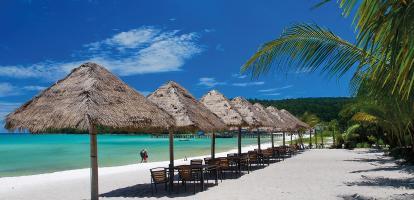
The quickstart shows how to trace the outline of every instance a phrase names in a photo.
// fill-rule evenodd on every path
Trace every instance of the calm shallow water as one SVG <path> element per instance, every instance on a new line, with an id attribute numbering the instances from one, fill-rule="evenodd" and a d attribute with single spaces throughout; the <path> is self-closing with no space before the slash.
<path id="1" fill-rule="evenodd" d="M 67 170 L 85 168 L 89 167 L 89 135 L 62 134 L 45 134 L 41 135 L 21 134 L 0 134 L 0 177 L 28 175 Z M 168 138 L 153 138 L 148 135 L 98 135 L 98 147 L 99 167 L 112 166 L 116 166 L 136 163 L 140 161 L 139 151 L 145 147 L 149 153 L 149 161 L 151 162 L 168 160 Z M 211 139 L 205 138 L 199 138 L 188 141 L 180 141 L 176 138 L 174 142 L 175 158 L 177 159 L 187 157 L 210 154 Z M 237 137 L 232 138 L 216 138 L 216 153 L 221 152 L 237 148 Z M 256 138 L 242 138 L 242 145 L 258 144 Z M 262 138 L 262 143 L 269 142 L 269 138 Z"/>

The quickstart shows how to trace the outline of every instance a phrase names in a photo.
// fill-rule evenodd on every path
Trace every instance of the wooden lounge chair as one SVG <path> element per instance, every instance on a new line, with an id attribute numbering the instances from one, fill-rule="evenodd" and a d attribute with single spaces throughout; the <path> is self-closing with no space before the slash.
<path id="1" fill-rule="evenodd" d="M 205 164 L 210 166 L 207 169 L 209 177 L 212 178 L 214 178 L 215 180 L 219 177 L 222 183 L 222 172 L 220 166 L 220 160 L 218 159 L 204 158 Z M 208 182 L 208 177 L 207 180 L 206 178 L 207 182 Z"/>
<path id="2" fill-rule="evenodd" d="M 202 165 L 203 164 L 203 160 L 201 159 L 194 159 L 190 161 L 190 165 Z"/>
<path id="3" fill-rule="evenodd" d="M 199 181 L 198 176 L 195 174 L 190 165 L 180 165 L 182 166 L 177 166 L 178 170 L 179 178 L 178 182 L 179 184 L 181 180 L 182 186 L 183 184 L 186 192 L 187 190 L 187 183 L 189 183 L 193 182 L 194 184 L 194 193 L 195 195 L 196 187 L 196 181 Z"/>
<path id="4" fill-rule="evenodd" d="M 221 176 L 224 177 L 225 177 L 226 172 L 228 172 L 232 173 L 233 171 L 233 169 L 231 165 L 230 164 L 230 160 L 225 157 L 220 157 L 222 158 L 218 158 L 218 162 L 215 163 L 218 164 L 220 168 Z"/>
<path id="5" fill-rule="evenodd" d="M 263 163 L 266 162 L 268 166 L 269 164 L 270 166 L 270 162 L 273 157 L 273 150 L 271 149 L 264 149 L 266 150 L 262 150 L 262 159 Z"/>
<path id="6" fill-rule="evenodd" d="M 152 168 L 151 170 L 150 168 L 151 176 L 151 188 L 152 196 L 154 193 L 154 187 L 156 192 L 157 192 L 157 185 L 159 184 L 163 184 L 165 185 L 165 189 L 167 192 L 167 188 L 168 180 L 167 173 L 165 168 Z"/>
<path id="7" fill-rule="evenodd" d="M 239 166 L 240 168 L 240 172 L 242 169 L 246 169 L 249 175 L 250 171 L 250 168 L 251 166 L 248 154 L 246 153 L 242 153 L 240 156 Z"/>
<path id="8" fill-rule="evenodd" d="M 257 152 L 255 151 L 249 151 L 248 154 L 250 165 L 250 167 L 253 163 L 254 164 L 258 167 L 260 164 L 261 166 L 261 160 Z"/>

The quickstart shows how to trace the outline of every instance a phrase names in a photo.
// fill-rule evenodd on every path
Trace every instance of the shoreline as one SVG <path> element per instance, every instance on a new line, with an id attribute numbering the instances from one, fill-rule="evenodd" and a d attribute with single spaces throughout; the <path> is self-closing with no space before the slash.
<path id="1" fill-rule="evenodd" d="M 0 177 L 0 192 L 7 192 L 8 188 L 12 189 L 15 187 L 23 187 L 34 183 L 38 184 L 49 183 L 57 181 L 67 181 L 71 180 L 82 179 L 86 177 L 89 178 L 90 174 L 90 168 L 83 168 L 81 169 L 67 170 L 48 173 L 37 174 L 33 175 L 28 175 L 8 177 Z M 109 167 L 99 167 L 99 176 L 105 176 L 115 174 L 142 171 L 149 171 L 149 169 L 157 167 L 167 167 L 170 161 L 155 161 L 157 162 L 141 163 Z M 209 154 L 207 155 L 203 155 L 192 157 L 188 157 L 186 162 L 182 159 L 175 159 L 173 164 L 178 165 L 189 164 L 191 159 L 198 159 L 211 156 Z M 236 153 L 238 148 L 234 148 L 224 152 L 215 153 L 217 157 L 224 156 L 230 153 Z M 242 147 L 242 153 L 257 148 L 257 145 L 250 145 Z M 261 143 L 262 148 L 267 148 L 271 146 L 271 142 L 267 143 Z M 279 146 L 282 141 L 275 141 L 275 146 Z"/>

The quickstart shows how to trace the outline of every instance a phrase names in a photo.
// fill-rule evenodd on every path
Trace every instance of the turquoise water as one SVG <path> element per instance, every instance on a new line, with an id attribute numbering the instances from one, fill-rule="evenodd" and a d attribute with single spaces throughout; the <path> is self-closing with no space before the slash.
<path id="1" fill-rule="evenodd" d="M 84 168 L 89 167 L 89 135 L 62 134 L 44 134 L 40 135 L 22 134 L 0 134 L 0 177 L 28 175 Z M 98 135 L 98 155 L 100 167 L 111 166 L 116 166 L 136 163 L 140 161 L 139 151 L 145 147 L 149 153 L 149 161 L 151 162 L 168 160 L 168 138 L 153 138 L 149 135 L 106 135 Z M 193 156 L 210 154 L 211 139 L 205 138 L 196 138 L 189 141 L 180 141 L 176 138 L 174 142 L 175 157 L 176 159 Z M 237 137 L 232 138 L 216 138 L 216 153 L 221 152 L 237 148 Z M 242 145 L 258 144 L 256 138 L 242 138 Z M 269 138 L 262 138 L 262 143 L 269 142 Z"/>

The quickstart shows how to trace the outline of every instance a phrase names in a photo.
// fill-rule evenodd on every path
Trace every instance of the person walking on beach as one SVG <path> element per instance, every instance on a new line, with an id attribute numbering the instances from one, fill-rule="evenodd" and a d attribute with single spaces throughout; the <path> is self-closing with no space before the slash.
<path id="1" fill-rule="evenodd" d="M 146 150 L 147 149 L 142 149 L 140 153 L 141 159 L 141 164 L 142 162 L 146 163 L 147 162 L 148 154 Z"/>

